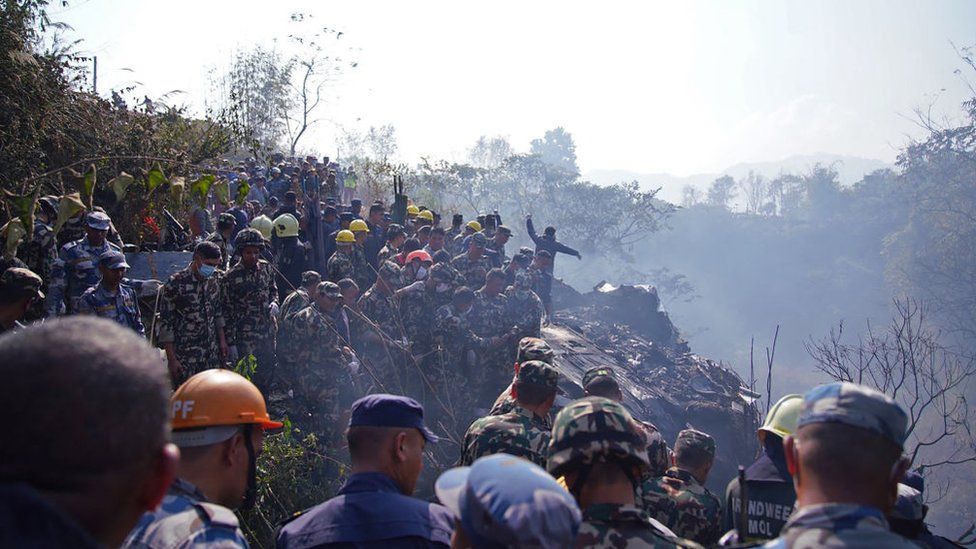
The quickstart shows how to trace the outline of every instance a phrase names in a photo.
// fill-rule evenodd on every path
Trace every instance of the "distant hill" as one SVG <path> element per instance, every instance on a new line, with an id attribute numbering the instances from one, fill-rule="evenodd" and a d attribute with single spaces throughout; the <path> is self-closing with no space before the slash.
<path id="1" fill-rule="evenodd" d="M 660 198 L 677 203 L 681 201 L 681 191 L 686 184 L 705 190 L 712 181 L 723 175 L 730 175 L 738 181 L 752 171 L 771 179 L 783 173 L 806 173 L 817 163 L 834 167 L 838 172 L 840 182 L 845 185 L 851 185 L 861 180 L 865 175 L 877 170 L 893 166 L 880 160 L 842 155 L 821 153 L 812 155 L 795 155 L 779 161 L 739 163 L 717 173 L 696 174 L 682 177 L 664 173 L 641 173 L 623 170 L 612 170 L 596 169 L 583 174 L 583 178 L 597 184 L 607 185 L 624 181 L 637 181 L 643 189 L 661 188 Z"/>

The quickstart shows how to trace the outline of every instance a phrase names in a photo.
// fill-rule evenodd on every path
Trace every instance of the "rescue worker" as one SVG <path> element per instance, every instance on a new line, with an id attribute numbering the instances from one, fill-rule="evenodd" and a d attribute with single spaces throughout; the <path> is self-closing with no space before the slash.
<path id="1" fill-rule="evenodd" d="M 540 298 L 543 303 L 545 311 L 545 319 L 543 325 L 548 325 L 552 316 L 552 300 L 551 296 L 553 276 L 552 273 L 552 254 L 545 250 L 541 250 L 533 255 L 533 260 L 528 270 L 533 280 L 533 290 Z"/>
<path id="2" fill-rule="evenodd" d="M 137 296 L 134 290 L 122 282 L 129 266 L 126 262 L 125 257 L 121 252 L 110 250 L 101 255 L 98 260 L 98 267 L 101 277 L 99 283 L 85 291 L 80 298 L 78 312 L 82 314 L 89 314 L 112 320 L 133 330 L 141 336 L 145 336 L 145 330 L 142 320 Z"/>
<path id="3" fill-rule="evenodd" d="M 704 487 L 715 458 L 715 443 L 713 438 L 707 434 L 693 429 L 685 429 L 679 433 L 674 446 L 673 466 L 661 477 L 645 481 L 640 488 L 640 499 L 638 505 L 680 537 L 695 541 L 705 546 L 715 545 L 721 535 L 721 501 Z"/>
<path id="4" fill-rule="evenodd" d="M 444 248 L 454 255 L 458 253 L 455 244 L 456 238 L 462 234 L 463 215 L 454 213 L 452 217 L 452 227 L 445 232 L 445 243 Z"/>
<path id="5" fill-rule="evenodd" d="M 237 366 L 239 360 L 253 355 L 257 369 L 250 375 L 259 388 L 269 389 L 273 380 L 275 360 L 275 329 L 279 312 L 278 293 L 271 265 L 260 257 L 266 243 L 262 235 L 255 229 L 248 228 L 239 232 L 234 242 L 235 249 L 241 258 L 222 278 L 223 313 L 228 344 L 230 364 Z"/>
<path id="6" fill-rule="evenodd" d="M 0 337 L 0 400 L 5 404 L 5 442 L 0 445 L 0 546 L 16 548 L 46 548 L 63 547 L 90 549 L 119 546 L 144 512 L 157 508 L 173 479 L 180 451 L 170 443 L 167 415 L 169 384 L 157 352 L 133 332 L 105 319 L 78 316 L 51 320 Z"/>
<path id="7" fill-rule="evenodd" d="M 288 294 L 299 286 L 301 282 L 301 274 L 309 268 L 307 245 L 299 240 L 299 223 L 296 217 L 290 214 L 284 214 L 274 219 L 274 234 L 277 239 L 277 245 L 274 255 L 274 265 L 276 273 L 276 284 L 279 294 L 279 300 L 283 300 Z"/>
<path id="8" fill-rule="evenodd" d="M 184 269 L 172 275 L 162 287 L 159 302 L 159 331 L 157 340 L 165 350 L 169 370 L 175 386 L 179 385 L 195 373 L 223 365 L 229 352 L 224 330 L 225 324 L 220 294 L 220 273 L 217 269 L 221 261 L 220 248 L 212 242 L 205 241 L 196 245 L 191 263 Z"/>
<path id="9" fill-rule="evenodd" d="M 514 338 L 519 341 L 524 337 L 541 337 L 541 327 L 545 312 L 543 303 L 532 289 L 532 278 L 526 271 L 516 271 L 515 276 L 515 283 L 506 289 L 505 294 L 508 300 L 511 318 L 515 321 Z"/>
<path id="10" fill-rule="evenodd" d="M 498 226 L 486 247 L 486 252 L 493 268 L 501 268 L 507 263 L 509 259 L 506 254 L 505 246 L 510 239 L 512 235 L 511 229 L 503 225 Z"/>
<path id="11" fill-rule="evenodd" d="M 559 549 L 572 546 L 580 526 L 581 513 L 574 499 L 542 468 L 523 459 L 503 454 L 498 454 L 478 459 L 471 467 L 458 467 L 442 473 L 435 483 L 435 492 L 439 501 L 454 513 L 455 527 L 452 547 L 463 549 L 486 547 L 536 547 L 546 549 Z"/>
<path id="12" fill-rule="evenodd" d="M 559 372 L 543 361 L 527 361 L 520 366 L 511 394 L 516 403 L 512 411 L 500 415 L 484 417 L 473 422 L 464 435 L 460 465 L 470 465 L 480 457 L 502 453 L 524 458 L 542 467 L 546 464 L 550 429 L 545 419 L 553 406 L 558 388 Z"/>
<path id="13" fill-rule="evenodd" d="M 281 305 L 278 317 L 279 322 L 291 315 L 312 304 L 317 293 L 318 286 L 321 281 L 321 276 L 315 271 L 307 271 L 302 274 L 302 285 L 287 296 Z"/>
<path id="14" fill-rule="evenodd" d="M 457 253 L 461 253 L 467 250 L 470 237 L 482 231 L 482 224 L 474 219 L 465 224 L 463 231 L 452 239 L 453 247 L 452 252 Z M 485 242 L 487 244 L 487 236 Z"/>
<path id="15" fill-rule="evenodd" d="M 561 253 L 577 257 L 580 261 L 582 258 L 580 252 L 557 241 L 555 237 L 556 233 L 556 229 L 551 226 L 546 227 L 542 236 L 538 236 L 535 232 L 531 214 L 528 214 L 525 220 L 526 228 L 529 236 L 536 246 L 535 251 L 537 255 L 541 251 L 548 251 L 551 255 L 553 261 L 549 268 L 550 273 L 554 272 L 555 253 Z"/>
<path id="16" fill-rule="evenodd" d="M 270 241 L 272 237 L 274 226 L 274 222 L 267 216 L 263 214 L 254 217 L 250 223 L 250 227 L 259 231 L 266 240 Z"/>
<path id="17" fill-rule="evenodd" d="M 418 226 L 416 222 L 417 216 L 419 215 L 420 211 L 419 207 L 413 204 L 409 204 L 406 209 L 406 218 L 404 224 L 404 229 L 408 236 L 413 236 L 415 233 Z"/>
<path id="18" fill-rule="evenodd" d="M 345 278 L 350 278 L 355 280 L 354 254 L 353 248 L 355 244 L 355 236 L 350 230 L 343 230 L 338 232 L 335 239 L 337 248 L 335 252 L 329 260 L 327 266 L 326 278 L 330 281 L 335 282 Z"/>
<path id="19" fill-rule="evenodd" d="M 400 390 L 406 381 L 399 368 L 406 344 L 396 294 L 396 288 L 400 279 L 400 270 L 394 263 L 387 261 L 381 266 L 375 283 L 362 296 L 359 301 L 360 312 L 367 320 L 361 343 L 372 366 L 372 375 L 370 381 L 375 387 Z"/>
<path id="20" fill-rule="evenodd" d="M 762 455 L 746 469 L 746 516 L 748 529 L 743 536 L 736 538 L 741 542 L 776 538 L 794 510 L 796 495 L 792 478 L 787 468 L 783 444 L 784 439 L 795 432 L 803 402 L 803 395 L 791 394 L 783 397 L 774 404 L 767 414 L 763 425 L 756 431 L 762 450 Z M 723 520 L 723 531 L 739 528 L 741 497 L 738 478 L 733 478 L 728 484 L 726 491 Z"/>
<path id="21" fill-rule="evenodd" d="M 240 375 L 228 370 L 206 370 L 191 377 L 172 394 L 170 407 L 173 442 L 180 448 L 180 459 L 175 479 L 158 509 L 145 514 L 126 539 L 123 548 L 222 547 L 248 547 L 233 509 L 250 509 L 256 501 L 256 462 L 263 450 L 265 430 L 281 428 L 283 424 L 269 418 L 263 396 L 256 386 Z"/>
<path id="22" fill-rule="evenodd" d="M 884 515 L 897 499 L 899 481 L 909 466 L 909 461 L 902 456 L 909 418 L 892 398 L 871 388 L 847 382 L 838 382 L 816 387 L 805 393 L 796 431 L 784 440 L 785 459 L 797 493 L 797 509 L 784 526 L 779 537 L 766 543 L 763 547 L 790 548 L 811 547 L 864 547 L 913 548 L 915 544 L 890 531 Z"/>
<path id="23" fill-rule="evenodd" d="M 386 236 L 387 242 L 383 248 L 378 253 L 376 259 L 376 266 L 382 265 L 383 262 L 393 259 L 398 253 L 406 240 L 406 235 L 402 227 L 397 224 L 392 224 L 387 227 Z"/>
<path id="24" fill-rule="evenodd" d="M 230 255 L 229 250 L 230 244 L 237 222 L 236 218 L 231 212 L 224 212 L 219 215 L 215 231 L 206 238 L 206 240 L 214 243 L 219 247 L 221 255 L 221 261 L 219 268 L 223 270 L 228 270 Z"/>
<path id="25" fill-rule="evenodd" d="M 365 221 L 358 219 L 354 219 L 350 224 L 349 229 L 353 234 L 355 238 L 355 243 L 353 247 L 351 256 L 353 267 L 353 280 L 361 287 L 370 287 L 375 280 L 374 270 L 367 258 L 364 246 L 369 233 L 369 229 Z"/>
<path id="26" fill-rule="evenodd" d="M 552 348 L 543 339 L 531 337 L 525 337 L 519 340 L 514 367 L 514 374 L 512 381 L 496 399 L 487 415 L 499 415 L 513 410 L 516 405 L 516 401 L 512 396 L 512 389 L 517 378 L 520 366 L 524 362 L 535 360 L 554 365 L 554 354 Z M 544 416 L 547 427 L 551 428 L 551 422 L 549 416 Z"/>
<path id="27" fill-rule="evenodd" d="M 386 394 L 373 394 L 359 399 L 353 404 L 346 434 L 352 466 L 351 474 L 335 497 L 294 516 L 280 527 L 276 543 L 277 549 L 296 549 L 318 547 L 386 547 L 391 549 L 425 547 L 449 548 L 453 529 L 453 517 L 448 508 L 411 497 L 422 472 L 425 446 L 439 440 L 424 424 L 424 411 L 421 405 L 411 398 Z"/>
<path id="28" fill-rule="evenodd" d="M 337 284 L 339 287 L 342 298 L 342 302 L 336 310 L 334 317 L 335 323 L 345 346 L 352 348 L 352 343 L 353 339 L 352 335 L 353 327 L 356 321 L 355 313 L 358 312 L 358 300 L 360 293 L 358 285 L 351 279 L 346 278 L 340 280 Z"/>
<path id="29" fill-rule="evenodd" d="M 57 242 L 52 227 L 57 220 L 59 207 L 58 198 L 54 196 L 44 196 L 38 200 L 34 215 L 33 235 L 30 240 L 24 239 L 17 248 L 16 256 L 24 262 L 27 268 L 39 276 L 44 282 L 40 289 L 43 294 L 49 292 L 48 285 L 55 262 L 58 258 L 58 251 Z M 38 320 L 45 316 L 44 300 L 34 300 L 25 318 L 29 321 Z"/>
<path id="30" fill-rule="evenodd" d="M 69 242 L 62 247 L 52 269 L 50 287 L 51 296 L 47 304 L 49 318 L 64 313 L 72 314 L 78 310 L 78 301 L 85 290 L 98 283 L 100 275 L 97 266 L 99 257 L 106 252 L 111 251 L 121 252 L 120 248 L 106 239 L 110 221 L 108 216 L 101 212 L 91 212 L 85 217 L 86 235 L 80 239 Z"/>
<path id="31" fill-rule="evenodd" d="M 483 338 L 472 331 L 467 317 L 475 299 L 474 292 L 465 286 L 461 286 L 454 291 L 451 303 L 438 308 L 435 314 L 433 333 L 433 340 L 436 351 L 435 374 L 443 387 L 455 387 L 470 379 L 478 365 L 477 354 L 491 347 L 501 345 L 502 339 L 497 337 Z M 469 422 L 465 422 L 458 427 L 464 428 Z"/>
<path id="32" fill-rule="evenodd" d="M 412 353 L 416 356 L 424 355 L 430 350 L 432 343 L 433 316 L 436 308 L 435 299 L 436 281 L 429 275 L 432 267 L 432 259 L 428 253 L 418 249 L 407 256 L 405 266 L 401 271 L 401 277 L 408 284 L 397 292 L 400 296 L 399 303 L 399 309 L 402 320 L 405 336 L 410 343 Z"/>
<path id="33" fill-rule="evenodd" d="M 329 237 L 325 239 L 325 252 L 324 257 L 329 258 L 333 255 L 336 249 L 336 238 L 340 230 L 348 230 L 350 224 L 354 219 L 353 213 L 348 212 L 343 212 L 338 215 L 339 223 L 339 227 L 329 234 Z"/>
<path id="34" fill-rule="evenodd" d="M 512 339 L 515 329 L 513 316 L 506 297 L 502 292 L 504 284 L 504 273 L 499 269 L 493 269 L 487 274 L 483 287 L 475 292 L 475 302 L 469 314 L 469 320 L 472 330 L 482 338 L 501 337 L 507 341 Z M 470 382 L 482 398 L 489 398 L 510 379 L 510 366 L 515 358 L 511 345 L 503 345 L 492 349 L 480 357 L 479 366 Z"/>
<path id="35" fill-rule="evenodd" d="M 433 257 L 438 252 L 445 249 L 446 231 L 441 227 L 436 227 L 436 226 L 431 229 L 427 244 L 422 248 L 426 251 Z"/>
<path id="36" fill-rule="evenodd" d="M 561 478 L 582 509 L 583 521 L 575 543 L 576 548 L 605 547 L 666 547 L 695 546 L 673 536 L 668 529 L 652 518 L 635 503 L 635 488 L 648 465 L 644 442 L 631 416 L 621 404 L 601 397 L 586 397 L 564 407 L 555 418 L 548 452 L 547 471 L 557 479 Z"/>
<path id="37" fill-rule="evenodd" d="M 5 270 L 0 277 L 0 335 L 24 327 L 20 321 L 24 319 L 29 309 L 35 301 L 43 301 L 44 295 L 41 289 L 43 282 L 39 276 L 28 269 L 13 267 Z"/>

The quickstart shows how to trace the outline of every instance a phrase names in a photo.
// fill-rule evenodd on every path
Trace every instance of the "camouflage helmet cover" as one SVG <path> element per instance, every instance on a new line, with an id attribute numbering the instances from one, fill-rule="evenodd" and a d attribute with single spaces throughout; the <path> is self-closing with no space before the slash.
<path id="1" fill-rule="evenodd" d="M 621 404 L 602 397 L 588 397 L 576 401 L 565 407 L 555 418 L 548 453 L 547 469 L 555 478 L 579 468 L 603 461 L 614 461 L 626 466 L 637 466 L 642 474 L 649 469 L 649 460 L 643 438 L 639 432 L 633 418 Z"/>

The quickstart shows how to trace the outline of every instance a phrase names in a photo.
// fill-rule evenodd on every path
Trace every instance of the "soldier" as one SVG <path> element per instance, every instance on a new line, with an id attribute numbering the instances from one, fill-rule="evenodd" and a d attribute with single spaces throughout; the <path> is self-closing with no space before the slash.
<path id="1" fill-rule="evenodd" d="M 467 251 L 471 236 L 482 232 L 482 225 L 478 220 L 473 220 L 466 223 L 462 232 L 453 238 L 453 251 L 456 253 L 461 253 Z M 485 242 L 487 245 L 487 236 Z"/>
<path id="2" fill-rule="evenodd" d="M 75 313 L 78 308 L 78 301 L 85 290 L 98 283 L 99 273 L 96 266 L 100 256 L 109 251 L 121 251 L 119 247 L 107 241 L 106 237 L 109 227 L 109 218 L 105 213 L 93 212 L 86 216 L 86 236 L 66 244 L 62 247 L 52 269 L 50 286 L 51 296 L 48 304 L 48 316 L 52 317 L 64 313 Z"/>
<path id="3" fill-rule="evenodd" d="M 5 270 L 0 277 L 0 335 L 24 327 L 20 322 L 24 317 L 34 301 L 43 301 L 44 295 L 41 289 L 43 282 L 39 276 L 28 269 L 13 267 Z"/>
<path id="4" fill-rule="evenodd" d="M 497 454 L 478 459 L 471 467 L 458 467 L 445 472 L 436 480 L 435 489 L 438 500 L 452 511 L 457 518 L 452 547 L 533 547 L 551 549 L 571 547 L 576 538 L 581 520 L 581 513 L 573 497 L 539 466 L 512 456 Z"/>
<path id="5" fill-rule="evenodd" d="M 541 466 L 545 466 L 550 430 L 545 419 L 553 405 L 558 387 L 559 373 L 550 365 L 541 361 L 527 361 L 521 365 L 512 388 L 511 394 L 516 403 L 513 410 L 501 415 L 484 417 L 473 422 L 465 434 L 460 465 L 470 465 L 478 458 L 488 455 L 502 453 L 524 458 Z"/>
<path id="6" fill-rule="evenodd" d="M 242 259 L 222 276 L 223 311 L 231 364 L 236 365 L 239 359 L 251 356 L 255 359 L 257 368 L 252 375 L 258 387 L 267 390 L 272 383 L 275 359 L 275 329 L 279 312 L 278 293 L 271 265 L 259 256 L 267 243 L 258 230 L 248 228 L 239 232 L 233 244 Z"/>
<path id="7" fill-rule="evenodd" d="M 526 337 L 519 340 L 514 368 L 514 375 L 511 383 L 498 397 L 487 415 L 498 415 L 506 413 L 514 409 L 516 403 L 512 395 L 512 388 L 518 374 L 521 363 L 532 360 L 538 360 L 554 366 L 554 354 L 552 349 L 542 338 Z M 547 426 L 551 428 L 551 423 L 547 415 L 545 419 Z"/>
<path id="8" fill-rule="evenodd" d="M 441 227 L 433 227 L 430 232 L 427 244 L 422 248 L 432 256 L 433 256 L 438 252 L 445 249 L 446 231 Z"/>
<path id="9" fill-rule="evenodd" d="M 392 224 L 387 228 L 386 235 L 387 242 L 384 247 L 378 252 L 376 259 L 376 266 L 381 266 L 386 260 L 391 260 L 396 256 L 406 240 L 406 235 L 402 227 L 397 224 Z"/>
<path id="10" fill-rule="evenodd" d="M 125 256 L 120 252 L 112 250 L 104 253 L 98 260 L 98 268 L 101 275 L 101 279 L 98 284 L 85 291 L 78 303 L 80 314 L 89 314 L 112 320 L 135 331 L 142 336 L 146 336 L 137 297 L 135 291 L 127 285 L 122 283 L 126 271 L 129 267 L 125 260 Z"/>
<path id="11" fill-rule="evenodd" d="M 561 253 L 577 257 L 580 261 L 582 258 L 580 252 L 557 241 L 555 237 L 556 233 L 555 227 L 549 226 L 545 228 L 543 236 L 539 237 L 535 232 L 531 214 L 526 216 L 525 222 L 527 231 L 530 237 L 535 244 L 537 254 L 541 251 L 548 251 L 551 255 L 553 261 L 549 267 L 549 272 L 552 273 L 554 269 L 555 253 Z"/>
<path id="12" fill-rule="evenodd" d="M 916 545 L 889 530 L 884 513 L 896 499 L 899 481 L 909 466 L 909 461 L 902 457 L 908 422 L 907 415 L 893 399 L 871 388 L 847 382 L 837 382 L 816 387 L 805 393 L 796 431 L 785 438 L 784 447 L 787 465 L 794 480 L 797 496 L 797 510 L 787 522 L 777 539 L 769 541 L 764 547 L 790 548 L 809 547 L 875 547 L 908 548 Z"/>
<path id="13" fill-rule="evenodd" d="M 281 305 L 278 317 L 279 322 L 310 305 L 314 301 L 318 286 L 321 281 L 321 276 L 315 271 L 307 271 L 302 274 L 302 285 L 287 296 Z"/>
<path id="14" fill-rule="evenodd" d="M 796 497 L 793 480 L 787 468 L 783 445 L 783 439 L 795 432 L 803 401 L 802 395 L 794 394 L 782 397 L 769 411 L 762 426 L 756 431 L 762 448 L 762 455 L 745 471 L 748 502 L 746 506 L 747 531 L 744 536 L 737 532 L 737 539 L 741 542 L 776 538 L 793 512 Z M 733 478 L 727 485 L 723 519 L 723 531 L 739 528 L 741 498 L 738 478 Z"/>
<path id="15" fill-rule="evenodd" d="M 504 273 L 499 269 L 493 269 L 487 274 L 483 287 L 475 292 L 475 302 L 469 315 L 469 319 L 473 332 L 484 338 L 500 336 L 507 340 L 512 339 L 514 324 L 507 298 L 502 292 L 504 283 Z M 480 357 L 478 369 L 474 373 L 471 384 L 478 389 L 478 394 L 488 398 L 492 395 L 510 379 L 510 366 L 515 358 L 509 345 L 503 345 L 492 349 Z"/>
<path id="16" fill-rule="evenodd" d="M 340 413 L 340 387 L 347 387 L 351 379 L 351 353 L 343 344 L 333 323 L 332 314 L 341 302 L 342 298 L 338 285 L 327 281 L 320 284 L 313 304 L 288 317 L 282 327 L 279 354 L 282 381 L 293 395 L 290 405 L 292 412 L 289 417 L 308 426 L 319 438 L 323 445 L 332 444 L 337 435 L 336 428 Z"/>
<path id="17" fill-rule="evenodd" d="M 721 534 L 721 501 L 704 487 L 715 457 L 715 443 L 712 437 L 703 432 L 692 429 L 685 429 L 680 432 L 674 446 L 674 466 L 668 469 L 662 477 L 646 480 L 640 488 L 641 497 L 639 504 L 653 517 L 670 528 L 677 535 L 709 547 L 717 542 Z"/>
<path id="18" fill-rule="evenodd" d="M 400 298 L 399 308 L 403 324 L 405 335 L 411 346 L 411 352 L 416 356 L 424 355 L 430 350 L 432 343 L 432 335 L 433 319 L 436 306 L 434 296 L 437 282 L 429 274 L 432 264 L 432 260 L 428 253 L 421 250 L 417 250 L 408 255 L 406 265 L 401 271 L 401 277 L 411 283 L 398 291 Z"/>
<path id="19" fill-rule="evenodd" d="M 256 462 L 263 449 L 264 430 L 282 428 L 282 423 L 271 420 L 267 412 L 263 396 L 256 386 L 240 375 L 227 370 L 208 370 L 192 376 L 172 394 L 170 407 L 173 442 L 180 448 L 180 459 L 175 479 L 158 509 L 145 514 L 126 539 L 123 548 L 219 547 L 248 547 L 233 509 L 251 509 L 256 497 Z"/>
<path id="20" fill-rule="evenodd" d="M 476 352 L 481 352 L 492 346 L 501 345 L 500 337 L 482 338 L 471 330 L 467 317 L 475 299 L 474 292 L 464 285 L 454 291 L 451 303 L 440 307 L 435 314 L 433 333 L 433 342 L 438 352 L 434 370 L 436 378 L 444 386 L 456 386 L 471 376 L 476 364 Z"/>
<path id="21" fill-rule="evenodd" d="M 58 249 L 52 225 L 57 220 L 58 204 L 58 198 L 53 196 L 44 196 L 38 200 L 33 229 L 33 236 L 29 241 L 25 239 L 19 246 L 16 254 L 30 270 L 39 276 L 44 282 L 41 287 L 41 292 L 47 292 L 52 270 L 55 262 L 58 258 Z M 45 316 L 44 300 L 34 300 L 25 318 L 29 321 L 38 320 Z"/>
<path id="22" fill-rule="evenodd" d="M 221 263 L 219 267 L 223 270 L 227 270 L 229 266 L 229 262 L 230 254 L 228 248 L 237 223 L 235 216 L 231 213 L 226 212 L 219 214 L 216 230 L 205 239 L 214 243 L 219 247 L 221 254 Z"/>
<path id="23" fill-rule="evenodd" d="M 275 547 L 282 549 L 343 546 L 356 547 L 449 547 L 453 528 L 453 518 L 450 511 L 441 505 L 411 498 L 422 470 L 425 446 L 439 440 L 424 424 L 424 410 L 418 402 L 410 398 L 385 394 L 374 394 L 361 398 L 353 404 L 346 437 L 353 470 L 335 497 L 288 519 L 279 529 Z"/>
<path id="24" fill-rule="evenodd" d="M 179 385 L 189 377 L 202 370 L 219 367 L 224 363 L 228 354 L 228 347 L 224 330 L 224 321 L 220 293 L 220 273 L 217 268 L 221 261 L 220 250 L 216 244 L 204 241 L 196 245 L 192 261 L 186 268 L 172 275 L 161 290 L 159 308 L 159 331 L 157 340 L 165 349 L 169 370 L 175 385 Z"/>
<path id="25" fill-rule="evenodd" d="M 445 238 L 444 249 L 453 255 L 459 252 L 455 245 L 455 241 L 462 234 L 463 215 L 455 213 L 452 217 L 452 223 L 451 228 L 445 231 Z"/>
<path id="26" fill-rule="evenodd" d="M 468 245 L 467 252 L 453 258 L 452 265 L 463 277 L 466 285 L 472 288 L 480 288 L 484 283 L 485 274 L 489 271 L 491 267 L 487 257 L 484 256 L 484 252 L 487 241 L 486 237 L 480 233 L 476 233 L 471 236 Z"/>
<path id="27" fill-rule="evenodd" d="M 643 480 L 646 480 L 662 476 L 671 467 L 672 459 L 672 453 L 659 429 L 653 424 L 645 421 L 635 420 L 645 439 L 649 462 L 648 471 Z M 598 396 L 619 402 L 623 402 L 623 395 L 614 370 L 608 366 L 599 366 L 587 370 L 582 377 L 581 386 L 583 387 L 585 396 Z"/>
<path id="28" fill-rule="evenodd" d="M 545 311 L 541 300 L 532 289 L 532 278 L 526 271 L 517 271 L 515 275 L 514 284 L 506 290 L 505 294 L 508 299 L 511 318 L 515 319 L 515 339 L 520 340 L 524 337 L 541 337 L 541 326 Z"/>
<path id="29" fill-rule="evenodd" d="M 396 366 L 402 357 L 402 350 L 406 344 L 396 294 L 396 287 L 400 277 L 400 270 L 394 263 L 387 261 L 380 268 L 375 284 L 363 294 L 359 301 L 360 312 L 367 320 L 361 343 L 372 366 L 374 378 L 370 381 L 376 386 L 400 389 L 406 380 L 402 378 Z"/>
<path id="30" fill-rule="evenodd" d="M 353 234 L 355 238 L 355 244 L 352 249 L 351 257 L 353 266 L 353 280 L 362 288 L 371 286 L 375 280 L 374 269 L 367 259 L 365 248 L 364 248 L 369 229 L 365 221 L 357 219 L 350 223 L 349 229 Z"/>
<path id="31" fill-rule="evenodd" d="M 327 268 L 326 277 L 329 281 L 336 282 L 345 278 L 349 278 L 354 279 L 354 261 L 353 257 L 354 253 L 353 248 L 355 244 L 355 236 L 350 230 L 342 230 L 337 234 L 335 239 L 337 250 L 328 261 Z"/>
<path id="32" fill-rule="evenodd" d="M 459 273 L 451 267 L 449 263 L 437 263 L 431 266 L 428 277 L 432 282 L 434 286 L 434 290 L 432 295 L 435 310 L 450 303 L 454 293 L 454 291 L 461 285 Z"/>
<path id="33" fill-rule="evenodd" d="M 631 416 L 621 404 L 601 397 L 587 397 L 568 404 L 555 418 L 548 452 L 547 471 L 558 479 L 562 478 L 568 490 L 575 498 L 583 511 L 583 521 L 575 544 L 577 548 L 604 547 L 659 547 L 698 546 L 675 537 L 668 529 L 652 518 L 635 503 L 635 489 L 648 465 L 644 442 Z"/>
<path id="34" fill-rule="evenodd" d="M 544 249 L 534 254 L 532 263 L 528 270 L 533 280 L 533 290 L 540 298 L 544 306 L 545 312 L 545 316 L 544 325 L 548 325 L 551 319 L 552 313 L 552 302 L 551 298 L 552 282 L 553 278 L 552 273 L 552 254 Z"/>
<path id="35" fill-rule="evenodd" d="M 308 259 L 308 249 L 305 243 L 299 241 L 299 222 L 292 214 L 284 214 L 274 219 L 274 233 L 277 239 L 277 245 L 274 255 L 275 259 L 274 263 L 276 274 L 276 284 L 279 294 L 279 299 L 283 300 L 288 294 L 299 286 L 301 282 L 301 274 L 309 268 Z"/>
<path id="36" fill-rule="evenodd" d="M 340 314 L 337 317 L 337 326 L 340 332 L 340 335 L 344 338 L 346 346 L 353 347 L 352 342 L 362 334 L 363 330 L 361 324 L 361 320 L 358 316 L 359 309 L 358 302 L 360 290 L 357 284 L 350 278 L 341 279 L 338 283 L 342 297 L 342 306 L 338 309 Z"/>
<path id="37" fill-rule="evenodd" d="M 510 240 L 512 233 L 511 229 L 503 225 L 499 225 L 496 230 L 490 241 L 487 243 L 486 252 L 493 268 L 502 268 L 508 260 L 505 248 L 506 243 Z"/>

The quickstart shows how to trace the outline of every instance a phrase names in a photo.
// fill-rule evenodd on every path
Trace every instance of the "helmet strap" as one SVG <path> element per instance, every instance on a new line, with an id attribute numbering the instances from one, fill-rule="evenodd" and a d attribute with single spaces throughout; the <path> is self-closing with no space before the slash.
<path id="1" fill-rule="evenodd" d="M 243 501 L 239 509 L 248 510 L 255 506 L 257 493 L 256 472 L 256 457 L 252 439 L 254 424 L 246 424 L 242 432 L 249 462 L 248 467 L 248 482 Z"/>

